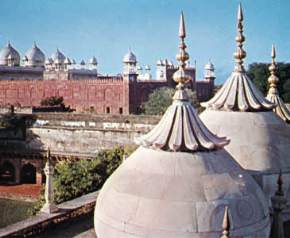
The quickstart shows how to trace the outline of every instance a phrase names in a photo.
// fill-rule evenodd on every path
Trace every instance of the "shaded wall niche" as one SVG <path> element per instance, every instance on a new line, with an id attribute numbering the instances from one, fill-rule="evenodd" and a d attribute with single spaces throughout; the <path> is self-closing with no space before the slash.
<path id="1" fill-rule="evenodd" d="M 36 182 L 36 167 L 30 163 L 28 161 L 28 163 L 23 165 L 21 171 L 21 176 L 20 183 L 27 184 L 35 184 Z"/>
<path id="2" fill-rule="evenodd" d="M 10 162 L 8 161 L 4 161 L 0 166 L 0 183 L 3 184 L 8 183 L 6 184 L 14 183 L 16 178 L 16 169 L 14 165 Z"/>
<path id="3" fill-rule="evenodd" d="M 26 133 L 29 127 L 33 125 L 36 119 L 34 115 L 23 115 L 11 113 L 0 116 L 0 120 L 2 127 L 0 130 L 0 147 L 0 183 L 3 184 L 41 184 L 43 179 L 43 173 L 42 171 L 44 166 L 45 154 L 46 148 L 37 135 L 32 136 L 34 137 L 33 142 L 34 146 L 33 148 L 29 146 L 27 135 Z M 19 134 L 23 136 L 14 136 Z"/>

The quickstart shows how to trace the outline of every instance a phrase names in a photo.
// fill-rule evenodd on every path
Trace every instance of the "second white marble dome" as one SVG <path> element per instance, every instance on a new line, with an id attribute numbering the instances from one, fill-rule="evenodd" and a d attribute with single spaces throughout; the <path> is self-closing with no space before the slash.
<path id="1" fill-rule="evenodd" d="M 39 67 L 43 67 L 45 63 L 45 56 L 41 49 L 34 43 L 33 47 L 26 52 L 25 57 L 25 66 Z"/>
<path id="2" fill-rule="evenodd" d="M 173 237 L 177 238 L 219 237 L 222 230 L 222 223 L 225 206 L 229 206 L 231 228 L 231 237 L 268 237 L 270 224 L 268 214 L 268 206 L 262 191 L 249 175 L 242 170 L 226 151 L 222 149 L 217 151 L 192 153 L 159 151 L 147 148 L 141 146 L 120 166 L 106 182 L 101 191 L 97 200 L 94 219 L 96 233 L 98 238 L 116 237 L 121 238 L 166 238 Z"/>

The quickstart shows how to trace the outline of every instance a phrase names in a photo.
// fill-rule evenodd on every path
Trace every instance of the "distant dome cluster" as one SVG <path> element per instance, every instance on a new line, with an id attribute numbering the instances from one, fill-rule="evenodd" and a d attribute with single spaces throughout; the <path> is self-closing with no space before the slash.
<path id="1" fill-rule="evenodd" d="M 34 41 L 33 47 L 27 50 L 22 60 L 25 67 L 44 67 L 49 70 L 54 69 L 56 70 L 61 69 L 67 69 L 71 65 L 76 65 L 76 61 L 67 57 L 58 49 L 50 57 L 46 57 L 43 51 L 39 48 Z M 20 55 L 18 51 L 12 46 L 9 41 L 8 44 L 0 50 L 0 65 L 5 66 L 20 66 L 21 64 Z M 93 58 L 89 59 L 87 64 L 93 67 L 96 67 L 98 63 L 96 57 L 91 57 Z M 83 60 L 81 60 L 80 65 L 86 65 L 86 62 Z"/>

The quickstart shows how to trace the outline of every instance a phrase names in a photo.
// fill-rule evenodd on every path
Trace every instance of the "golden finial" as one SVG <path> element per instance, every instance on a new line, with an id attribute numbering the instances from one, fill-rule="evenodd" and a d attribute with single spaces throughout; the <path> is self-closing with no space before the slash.
<path id="1" fill-rule="evenodd" d="M 224 215 L 222 225 L 223 232 L 222 230 L 222 236 L 219 238 L 229 238 L 230 230 L 230 224 L 229 217 L 228 206 L 225 207 Z"/>
<path id="2" fill-rule="evenodd" d="M 187 47 L 184 41 L 184 40 L 186 36 L 185 24 L 183 12 L 182 12 L 180 17 L 179 32 L 180 42 L 179 47 L 179 51 L 177 55 L 176 54 L 176 59 L 180 62 L 178 71 L 175 72 L 173 76 L 174 81 L 179 84 L 184 84 L 190 80 L 191 80 L 191 77 L 185 73 L 185 70 L 186 62 L 189 58 L 189 56 L 185 49 Z"/>
<path id="3" fill-rule="evenodd" d="M 236 51 L 234 54 L 235 59 L 236 62 L 235 71 L 239 72 L 243 72 L 244 71 L 243 60 L 246 56 L 246 53 L 243 48 L 243 42 L 245 41 L 245 37 L 243 34 L 243 21 L 244 17 L 243 16 L 243 12 L 241 3 L 240 3 L 238 9 L 237 18 L 238 22 L 237 25 L 237 35 L 235 39 L 237 43 L 237 46 Z"/>
<path id="4" fill-rule="evenodd" d="M 186 65 L 186 61 L 189 59 L 189 55 L 186 51 L 186 47 L 187 47 L 184 41 L 184 40 L 186 36 L 185 24 L 183 12 L 182 12 L 180 17 L 179 32 L 180 43 L 179 46 L 179 51 L 177 55 L 176 54 L 176 58 L 179 62 L 179 67 L 177 71 L 173 74 L 173 80 L 178 84 L 176 87 L 177 90 L 173 98 L 173 99 L 178 100 L 188 100 L 188 96 L 185 90 L 184 89 L 184 84 L 193 79 L 191 77 L 190 75 L 186 73 L 185 69 Z"/>
<path id="5" fill-rule="evenodd" d="M 276 75 L 277 70 L 276 59 L 276 50 L 274 44 L 272 46 L 271 54 L 272 62 L 270 66 L 269 65 L 270 77 L 269 76 L 268 81 L 270 85 L 269 93 L 272 94 L 278 94 L 277 88 L 277 84 L 279 80 L 279 79 Z"/>

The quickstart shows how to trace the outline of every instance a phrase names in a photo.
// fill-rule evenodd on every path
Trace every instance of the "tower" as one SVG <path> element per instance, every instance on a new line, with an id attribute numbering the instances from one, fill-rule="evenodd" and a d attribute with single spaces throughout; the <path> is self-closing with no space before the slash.
<path id="1" fill-rule="evenodd" d="M 137 60 L 135 55 L 130 48 L 128 52 L 123 58 L 123 74 L 125 75 L 132 74 L 136 74 L 137 72 Z"/>
<path id="2" fill-rule="evenodd" d="M 215 69 L 214 66 L 210 60 L 209 61 L 205 66 L 204 69 L 204 80 L 209 81 L 214 81 L 216 77 L 215 75 L 215 71 L 214 73 Z"/>
<path id="3" fill-rule="evenodd" d="M 130 48 L 128 52 L 123 58 L 123 106 L 124 104 L 123 112 L 124 114 L 128 114 L 133 113 L 137 111 L 136 100 L 136 89 L 137 85 L 136 85 L 138 73 L 137 70 L 137 60 L 135 55 Z"/>

